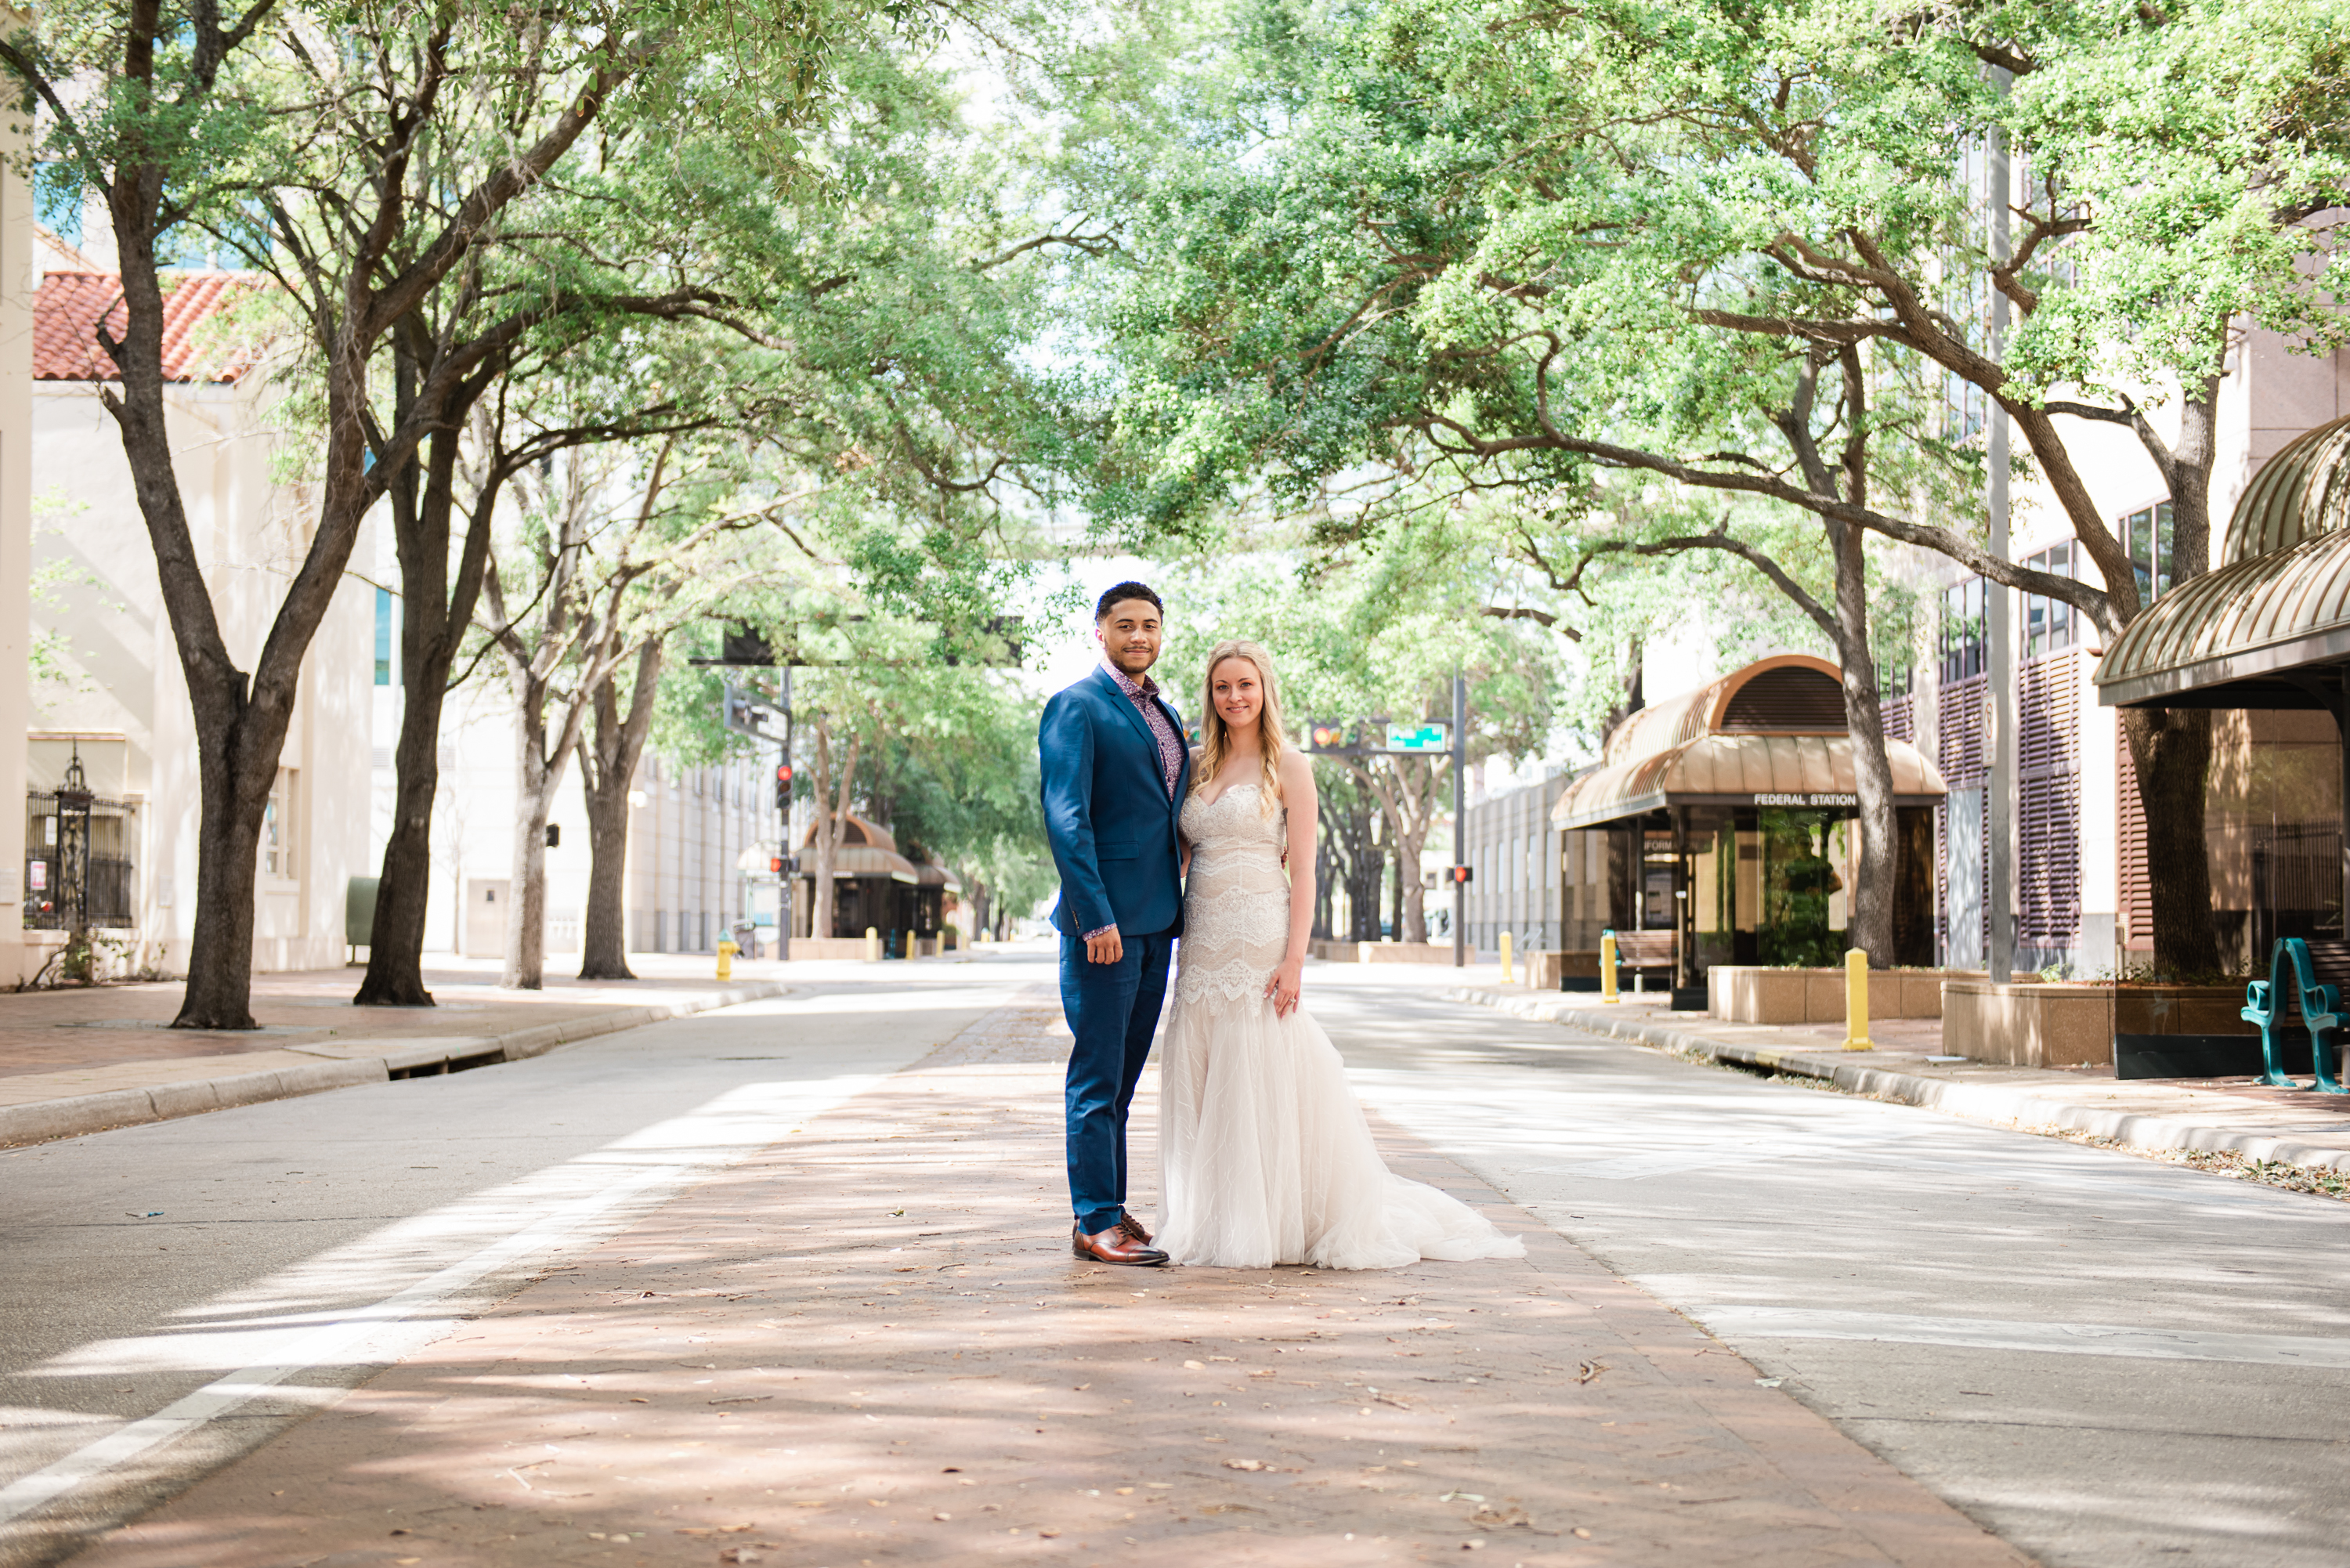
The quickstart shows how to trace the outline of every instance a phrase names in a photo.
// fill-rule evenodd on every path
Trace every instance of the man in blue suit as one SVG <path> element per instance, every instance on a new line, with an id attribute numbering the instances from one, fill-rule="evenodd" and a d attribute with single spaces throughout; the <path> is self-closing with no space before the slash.
<path id="1" fill-rule="evenodd" d="M 1063 888 L 1052 919 L 1060 935 L 1060 984 L 1066 1016 L 1075 1039 L 1066 1074 L 1067 1166 L 1074 1209 L 1073 1248 L 1077 1257 L 1107 1263 L 1157 1266 L 1168 1259 L 1126 1210 L 1128 1113 L 1160 1013 L 1173 943 L 1181 926 L 1180 855 L 1176 827 L 1191 772 L 1181 722 L 1148 676 L 1164 636 L 1159 597 L 1141 583 L 1123 582 L 1105 591 L 1097 604 L 1096 633 L 1106 664 L 1047 701 L 1039 733 L 1044 821 Z"/>

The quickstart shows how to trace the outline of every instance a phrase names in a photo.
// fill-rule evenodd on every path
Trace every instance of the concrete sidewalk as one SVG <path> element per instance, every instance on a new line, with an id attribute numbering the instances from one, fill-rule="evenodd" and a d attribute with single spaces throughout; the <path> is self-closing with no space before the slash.
<path id="1" fill-rule="evenodd" d="M 92 1568 L 474 1565 L 1152 1563 L 1329 1565 L 1476 1561 L 1504 1564 L 2022 1564 L 2025 1559 L 1756 1375 L 1754 1367 L 1424 1146 L 1381 1127 L 1391 1165 L 1457 1193 L 1529 1241 L 1528 1259 L 1355 1273 L 1102 1269 L 1070 1258 L 1061 1166 L 1059 1009 L 1040 987 L 926 1058 L 583 1254 L 88 1550 Z M 1134 1169 L 1156 1170 L 1149 1090 L 1137 1107 Z"/>
<path id="2" fill-rule="evenodd" d="M 737 961 L 730 982 L 716 981 L 713 960 L 699 955 L 631 955 L 635 981 L 586 981 L 551 975 L 538 992 L 500 990 L 495 961 L 433 958 L 424 979 L 438 1005 L 427 1008 L 356 1008 L 349 1002 L 363 971 L 345 969 L 258 975 L 253 982 L 253 1008 L 259 1032 L 190 1032 L 167 1027 L 182 999 L 181 982 L 149 982 L 0 994 L 0 1147 L 26 1144 L 393 1077 L 421 1075 L 529 1057 L 567 1044 L 668 1018 L 784 993 L 790 980 L 819 979 L 866 966 Z"/>
<path id="3" fill-rule="evenodd" d="M 1871 1023 L 1873 1051 L 1846 1052 L 1842 1024 L 1779 1026 L 1734 1024 L 1700 1013 L 1671 1012 L 1663 996 L 1625 993 L 1617 1005 L 1603 1005 L 1596 993 L 1543 992 L 1501 983 L 1497 971 L 1445 971 L 1439 994 L 1580 1030 L 1754 1067 L 1826 1080 L 1852 1092 L 2025 1130 L 2058 1128 L 2148 1150 L 2229 1153 L 2249 1159 L 2350 1171 L 2350 1097 L 2264 1087 L 2246 1079 L 2118 1081 L 2109 1067 L 2042 1069 L 1941 1059 L 1942 1032 L 1938 1020 L 1893 1020 Z"/>

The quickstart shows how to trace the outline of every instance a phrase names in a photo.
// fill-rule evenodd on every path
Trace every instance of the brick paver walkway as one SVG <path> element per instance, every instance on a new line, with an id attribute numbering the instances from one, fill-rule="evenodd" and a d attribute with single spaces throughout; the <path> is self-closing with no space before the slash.
<path id="1" fill-rule="evenodd" d="M 996 1012 L 927 1060 L 672 1203 L 99 1544 L 81 1562 L 104 1567 L 776 1563 L 824 1568 L 980 1563 L 1357 1564 L 1477 1560 L 1500 1563 L 2021 1564 L 2022 1558 L 1757 1376 L 1752 1366 L 1427 1148 L 1382 1128 L 1392 1163 L 1474 1201 L 1531 1243 L 1525 1262 L 1420 1265 L 1387 1273 L 1106 1270 L 1073 1261 L 1063 1235 L 1057 1008 L 1041 996 Z"/>

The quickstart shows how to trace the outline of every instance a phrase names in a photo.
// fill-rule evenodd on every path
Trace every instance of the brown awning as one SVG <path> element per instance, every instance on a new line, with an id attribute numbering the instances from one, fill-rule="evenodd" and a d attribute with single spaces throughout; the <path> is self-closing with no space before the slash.
<path id="1" fill-rule="evenodd" d="M 2318 427 L 2296 439 L 2266 463 L 2238 503 L 2226 535 L 2222 566 L 2162 595 L 2113 640 L 2094 676 L 2101 705 L 2289 707 L 2322 705 L 2289 672 L 2350 660 L 2350 419 Z"/>
<path id="2" fill-rule="evenodd" d="M 1857 805 L 1839 668 L 1813 655 L 1781 655 L 1761 660 L 1630 717 L 1610 735 L 1599 767 L 1571 783 L 1553 809 L 1551 822 L 1561 829 L 1584 828 L 1682 804 L 1840 807 Z M 1887 742 L 1898 805 L 1931 805 L 1947 792 L 1940 775 L 1912 745 Z"/>
<path id="3" fill-rule="evenodd" d="M 1653 754 L 1600 767 L 1571 784 L 1552 810 L 1551 822 L 1559 829 L 1589 828 L 1669 805 L 1716 805 L 1848 808 L 1857 805 L 1850 735 L 1784 734 L 1709 734 Z M 1947 787 L 1938 770 L 1912 745 L 1900 742 L 1887 742 L 1898 805 L 1931 805 L 1945 796 Z"/>

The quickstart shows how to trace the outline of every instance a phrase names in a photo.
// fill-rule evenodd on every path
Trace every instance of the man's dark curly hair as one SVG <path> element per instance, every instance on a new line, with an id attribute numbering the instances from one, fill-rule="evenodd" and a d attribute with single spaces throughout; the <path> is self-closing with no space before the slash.
<path id="1" fill-rule="evenodd" d="M 1096 616 L 1097 621 L 1106 618 L 1115 605 L 1128 600 L 1141 600 L 1149 603 L 1164 617 L 1164 607 L 1159 595 L 1146 585 L 1137 581 L 1126 581 L 1115 585 L 1104 592 L 1097 602 Z"/>

